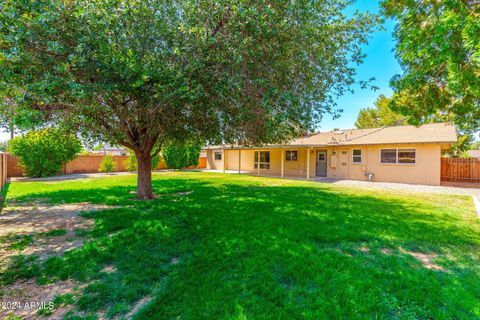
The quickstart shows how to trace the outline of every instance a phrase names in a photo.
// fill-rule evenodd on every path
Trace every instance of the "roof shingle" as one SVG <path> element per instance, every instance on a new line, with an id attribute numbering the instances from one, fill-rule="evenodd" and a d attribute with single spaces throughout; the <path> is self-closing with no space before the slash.
<path id="1" fill-rule="evenodd" d="M 330 146 L 341 145 L 345 146 L 354 145 L 402 144 L 429 143 L 454 143 L 457 141 L 456 126 L 446 123 L 435 123 L 433 124 L 427 124 L 419 126 L 393 126 L 380 128 L 364 129 L 350 129 L 325 132 L 321 132 L 298 138 L 293 140 L 289 143 L 281 146 Z M 238 146 L 210 146 L 206 149 L 217 149 L 225 147 L 234 148 L 238 148 Z M 274 147 L 279 145 L 270 144 L 269 146 Z"/>

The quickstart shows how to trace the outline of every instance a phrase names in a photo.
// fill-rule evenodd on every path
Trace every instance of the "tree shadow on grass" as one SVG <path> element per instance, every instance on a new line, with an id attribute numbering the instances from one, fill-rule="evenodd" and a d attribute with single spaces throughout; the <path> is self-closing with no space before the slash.
<path id="1" fill-rule="evenodd" d="M 9 187 L 10 187 L 10 183 L 6 183 L 4 186 L 3 190 L 0 193 L 0 215 L 2 212 L 3 208 L 4 208 L 6 203 L 6 199 Z"/>
<path id="2" fill-rule="evenodd" d="M 296 186 L 270 186 L 251 184 L 213 184 L 206 180 L 169 179 L 154 180 L 154 191 L 166 195 L 153 201 L 135 201 L 128 193 L 132 186 L 30 193 L 27 198 L 49 198 L 53 201 L 122 204 L 123 208 L 87 213 L 83 216 L 95 219 L 95 227 L 90 234 L 90 242 L 59 257 L 52 257 L 40 265 L 30 261 L 23 266 L 13 265 L 4 273 L 12 277 L 32 277 L 32 273 L 14 272 L 33 267 L 40 282 L 71 278 L 89 283 L 75 303 L 78 309 L 94 315 L 106 310 L 108 318 L 128 312 L 138 300 L 149 294 L 155 298 L 139 312 L 136 319 L 198 319 L 249 318 L 256 319 L 329 318 L 344 319 L 383 318 L 473 318 L 478 310 L 479 293 L 478 248 L 479 244 L 478 225 L 462 224 L 453 209 L 438 207 L 429 202 L 382 196 L 369 193 L 358 195 L 351 191 L 343 192 L 326 187 Z M 456 255 L 463 263 L 446 263 L 446 272 L 429 270 L 398 248 Z M 115 266 L 115 272 L 101 272 L 108 265 Z M 172 196 L 178 191 L 194 191 L 183 196 Z M 463 258 L 463 253 L 472 253 L 472 259 Z M 382 248 L 391 248 L 390 254 L 383 253 Z"/>

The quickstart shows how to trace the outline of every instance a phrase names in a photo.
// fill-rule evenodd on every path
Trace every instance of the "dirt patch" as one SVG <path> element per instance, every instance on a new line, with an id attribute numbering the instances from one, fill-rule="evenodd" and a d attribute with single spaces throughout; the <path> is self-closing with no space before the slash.
<path id="1" fill-rule="evenodd" d="M 5 236 L 11 234 L 24 234 L 46 232 L 55 229 L 62 229 L 71 230 L 81 228 L 90 227 L 93 223 L 93 221 L 79 216 L 80 213 L 85 212 L 111 209 L 118 208 L 114 206 L 98 205 L 84 203 L 52 205 L 33 203 L 21 203 L 14 206 L 9 206 L 5 208 L 0 216 L 0 236 Z"/>
<path id="2" fill-rule="evenodd" d="M 13 315 L 21 317 L 24 319 L 40 319 L 38 312 L 43 308 L 50 314 L 49 319 L 63 319 L 64 314 L 70 310 L 70 306 L 57 306 L 53 307 L 53 301 L 55 297 L 65 294 L 74 294 L 78 293 L 81 287 L 77 282 L 71 281 L 60 281 L 52 284 L 44 285 L 39 285 L 34 280 L 18 281 L 11 285 L 3 287 L 0 293 L 1 301 L 5 303 L 5 308 L 0 309 L 0 318 L 5 318 L 9 315 Z"/>
<path id="3" fill-rule="evenodd" d="M 414 258 L 421 263 L 424 267 L 428 269 L 442 271 L 446 271 L 443 267 L 436 264 L 432 261 L 439 255 L 432 253 L 426 253 L 410 251 L 400 248 L 401 253 L 409 255 Z M 392 255 L 393 254 L 393 250 L 388 248 L 381 248 L 380 251 L 384 254 L 388 255 Z"/>
<path id="4" fill-rule="evenodd" d="M 184 196 L 189 195 L 193 193 L 193 191 L 180 191 L 182 192 L 178 192 L 170 194 L 162 194 L 156 195 L 159 197 L 173 197 Z"/>
<path id="5" fill-rule="evenodd" d="M 424 267 L 428 269 L 442 271 L 446 271 L 443 267 L 436 264 L 432 261 L 438 256 L 436 254 L 428 253 L 415 252 L 409 251 L 405 251 L 405 253 L 411 256 L 420 262 Z"/>
<path id="6" fill-rule="evenodd" d="M 53 205 L 43 203 L 36 201 L 36 202 L 13 203 L 4 209 L 0 217 L 0 238 L 4 238 L 0 242 L 0 270 L 6 266 L 12 256 L 20 254 L 27 255 L 37 255 L 41 260 L 53 255 L 60 255 L 67 251 L 83 245 L 85 239 L 77 235 L 76 230 L 89 230 L 93 225 L 93 220 L 81 217 L 79 213 L 111 209 L 117 207 L 102 205 L 96 205 L 88 203 L 84 203 Z M 32 237 L 32 241 L 23 248 L 16 250 L 12 250 L 9 239 L 21 236 Z M 47 233 L 53 230 L 65 230 L 58 235 L 49 236 Z"/>
<path id="7" fill-rule="evenodd" d="M 125 316 L 126 319 L 132 319 L 133 316 L 145 305 L 149 303 L 152 299 L 150 296 L 146 296 L 138 301 L 135 305 Z"/>
<path id="8" fill-rule="evenodd" d="M 383 254 L 390 255 L 392 254 L 392 250 L 388 248 L 381 248 L 380 250 Z"/>
<path id="9" fill-rule="evenodd" d="M 116 272 L 116 270 L 115 266 L 111 265 L 107 265 L 109 266 L 105 266 L 101 271 L 101 272 L 108 273 L 112 273 Z"/>
<path id="10" fill-rule="evenodd" d="M 364 246 L 360 246 L 359 249 L 360 251 L 364 253 L 368 253 L 370 250 L 368 247 Z"/>

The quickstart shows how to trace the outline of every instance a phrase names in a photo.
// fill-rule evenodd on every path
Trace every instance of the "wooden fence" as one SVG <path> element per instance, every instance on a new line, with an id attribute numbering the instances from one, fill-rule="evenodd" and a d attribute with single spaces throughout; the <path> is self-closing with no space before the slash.
<path id="1" fill-rule="evenodd" d="M 0 191 L 2 191 L 7 181 L 7 154 L 5 153 L 0 153 Z"/>
<path id="2" fill-rule="evenodd" d="M 476 158 L 465 159 L 457 158 L 441 158 L 441 181 L 455 181 L 476 182 L 480 183 L 480 159 Z"/>

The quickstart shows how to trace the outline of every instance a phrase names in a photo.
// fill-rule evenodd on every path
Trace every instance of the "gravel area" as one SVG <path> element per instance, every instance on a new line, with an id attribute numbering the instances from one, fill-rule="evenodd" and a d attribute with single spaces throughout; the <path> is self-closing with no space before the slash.
<path id="1" fill-rule="evenodd" d="M 328 183 L 338 185 L 356 187 L 363 189 L 380 190 L 387 190 L 401 192 L 447 194 L 467 196 L 471 196 L 476 209 L 476 212 L 480 219 L 480 188 L 466 188 L 447 186 L 439 186 L 419 185 L 396 183 L 362 181 L 352 180 L 335 180 L 327 178 L 319 178 L 312 181 Z"/>
<path id="2" fill-rule="evenodd" d="M 397 183 L 377 182 L 362 181 L 350 180 L 337 180 L 323 181 L 323 179 L 317 179 L 314 181 L 324 182 L 328 182 L 337 185 L 357 187 L 364 189 L 376 189 L 397 191 L 412 192 L 431 193 L 442 194 L 467 195 L 473 196 L 480 197 L 480 189 L 470 188 L 465 188 L 445 186 L 440 186 L 418 185 Z"/>

